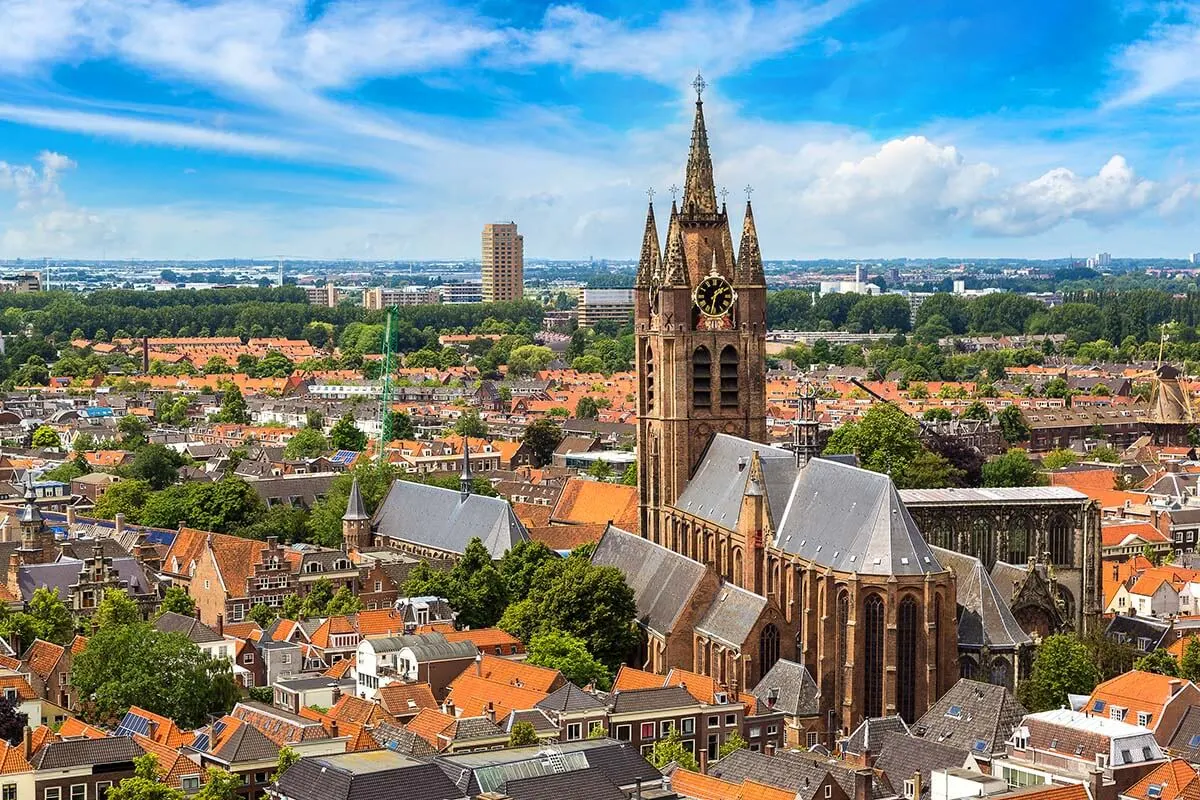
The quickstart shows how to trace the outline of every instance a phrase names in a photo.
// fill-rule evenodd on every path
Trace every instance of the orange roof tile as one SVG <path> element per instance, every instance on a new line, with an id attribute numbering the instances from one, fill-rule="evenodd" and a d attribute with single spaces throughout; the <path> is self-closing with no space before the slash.
<path id="1" fill-rule="evenodd" d="M 395 716 L 406 716 L 426 708 L 437 709 L 438 705 L 428 683 L 416 683 L 408 684 L 393 682 L 379 688 L 376 693 L 376 698 L 387 712 Z"/>
<path id="2" fill-rule="evenodd" d="M 639 523 L 637 487 L 576 478 L 570 478 L 564 487 L 551 515 L 552 520 L 574 523 L 604 524 L 610 522 L 627 531 L 637 532 Z"/>
<path id="3" fill-rule="evenodd" d="M 560 687 L 566 682 L 560 671 L 509 660 L 484 653 L 478 663 L 480 676 L 487 680 L 520 688 L 533 689 L 548 693 Z M 476 671 L 471 669 L 472 675 Z"/>
<path id="4" fill-rule="evenodd" d="M 664 676 L 636 669 L 622 664 L 613 683 L 613 691 L 622 691 L 652 688 L 657 688 L 663 686 Z"/>
<path id="5" fill-rule="evenodd" d="M 389 714 L 377 703 L 352 695 L 343 695 L 324 716 L 342 723 L 374 725 L 380 722 L 387 722 L 391 724 L 396 724 L 397 720 Z"/>
<path id="6" fill-rule="evenodd" d="M 710 776 L 682 769 L 676 769 L 671 775 L 671 786 L 674 791 L 695 800 L 731 800 L 739 796 L 740 788 L 739 784 L 726 781 Z M 790 796 L 794 800 L 794 794 Z"/>
<path id="7" fill-rule="evenodd" d="M 235 623 L 224 622 L 223 635 L 235 638 L 256 641 L 255 634 L 261 635 L 262 630 L 258 623 L 250 621 Z"/>
<path id="8" fill-rule="evenodd" d="M 194 737 L 191 732 L 183 732 L 172 719 L 146 710 L 139 707 L 133 706 L 128 710 L 145 719 L 149 720 L 152 724 L 148 733 L 150 738 L 169 747 L 176 748 L 191 742 Z"/>
<path id="9" fill-rule="evenodd" d="M 73 639 L 70 645 L 70 650 L 73 655 L 77 655 L 85 650 L 89 640 L 88 638 L 77 634 Z"/>
<path id="10" fill-rule="evenodd" d="M 0 690 L 15 689 L 20 700 L 29 700 L 39 697 L 26 678 L 22 675 L 0 675 Z"/>
<path id="11" fill-rule="evenodd" d="M 22 658 L 32 673 L 46 680 L 54 671 L 65 650 L 62 646 L 37 638 L 28 648 Z"/>
<path id="12" fill-rule="evenodd" d="M 23 754 L 23 745 L 12 746 L 6 741 L 0 740 L 0 775 L 10 775 L 28 772 L 32 772 L 32 766 Z"/>
<path id="13" fill-rule="evenodd" d="M 88 724 L 77 718 L 73 717 L 67 717 L 63 722 L 58 731 L 58 735 L 62 738 L 87 738 L 91 739 L 100 738 L 104 738 L 108 735 L 105 731 Z"/>
<path id="14" fill-rule="evenodd" d="M 501 719 L 511 711 L 531 709 L 547 697 L 549 692 L 532 688 L 516 686 L 476 676 L 470 668 L 451 682 L 448 688 L 448 702 L 453 702 L 456 711 L 465 717 L 482 716 L 487 712 L 489 705 L 493 706 L 496 719 Z"/>
<path id="15" fill-rule="evenodd" d="M 449 631 L 444 633 L 446 639 L 451 642 L 469 641 L 480 650 L 491 649 L 498 646 L 502 648 L 505 654 L 509 654 L 512 647 L 518 648 L 513 652 L 524 652 L 524 647 L 519 639 L 499 628 L 482 628 L 460 631 Z"/>
<path id="16" fill-rule="evenodd" d="M 795 794 L 781 789 L 751 780 L 747 780 L 743 783 L 737 800 L 795 800 Z"/>
<path id="17" fill-rule="evenodd" d="M 193 761 L 182 754 L 179 750 L 138 734 L 134 734 L 134 740 L 143 750 L 156 756 L 160 782 L 177 788 L 181 786 L 183 776 L 200 773 L 203 779 L 203 772 Z"/>
<path id="18" fill-rule="evenodd" d="M 363 637 L 400 634 L 404 632 L 404 621 L 402 615 L 390 608 L 385 609 L 373 610 L 358 612 L 353 623 Z"/>
<path id="19" fill-rule="evenodd" d="M 439 740 L 439 735 L 455 723 L 455 718 L 437 710 L 428 708 L 422 710 L 407 724 L 406 729 L 420 737 L 437 750 L 443 749 L 444 743 Z"/>
<path id="20" fill-rule="evenodd" d="M 1104 701 L 1108 707 L 1116 706 L 1126 708 L 1126 721 L 1135 722 L 1139 711 L 1151 715 L 1146 728 L 1157 729 L 1165 704 L 1176 695 L 1174 681 L 1181 680 L 1168 676 L 1136 670 L 1132 670 L 1097 685 L 1087 703 L 1090 708 L 1098 701 Z M 1190 690 L 1194 701 L 1200 698 L 1195 686 L 1189 681 L 1184 680 L 1180 692 Z"/>
<path id="21" fill-rule="evenodd" d="M 356 663 L 356 654 L 352 654 L 349 658 L 345 658 L 335 662 L 323 674 L 323 676 L 339 679 L 345 677 Z"/>
<path id="22" fill-rule="evenodd" d="M 604 523 L 587 524 L 560 524 L 537 527 L 526 527 L 531 539 L 544 544 L 549 548 L 556 551 L 569 551 L 586 544 L 593 544 L 599 542 L 608 526 Z"/>
<path id="23" fill-rule="evenodd" d="M 1152 786 L 1158 788 L 1153 800 L 1177 800 L 1189 786 L 1200 778 L 1194 768 L 1184 759 L 1171 759 L 1144 776 L 1140 781 L 1121 794 L 1139 800 L 1152 800 L 1149 791 Z"/>

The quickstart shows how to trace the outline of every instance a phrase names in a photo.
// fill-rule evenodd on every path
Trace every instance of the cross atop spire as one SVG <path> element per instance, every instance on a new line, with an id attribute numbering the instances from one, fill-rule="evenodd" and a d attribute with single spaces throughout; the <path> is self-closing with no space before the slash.
<path id="1" fill-rule="evenodd" d="M 697 102 L 700 102 L 703 93 L 707 86 L 700 72 L 698 71 L 696 76 L 691 85 L 695 89 L 697 97 Z"/>

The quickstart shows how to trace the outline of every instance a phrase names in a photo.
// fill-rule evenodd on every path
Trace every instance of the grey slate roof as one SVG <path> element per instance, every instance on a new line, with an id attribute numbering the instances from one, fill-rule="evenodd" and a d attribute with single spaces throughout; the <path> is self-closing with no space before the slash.
<path id="1" fill-rule="evenodd" d="M 31 760 L 32 765 L 39 770 L 67 769 L 72 767 L 129 762 L 145 754 L 143 750 L 131 737 L 108 737 L 96 739 L 81 739 L 47 743 L 35 753 Z"/>
<path id="2" fill-rule="evenodd" d="M 398 652 L 406 648 L 410 649 L 419 662 L 458 659 L 463 658 L 472 659 L 478 654 L 477 648 L 468 641 L 450 642 L 443 633 L 414 634 L 384 637 L 372 637 L 368 639 L 375 652 Z"/>
<path id="3" fill-rule="evenodd" d="M 828 774 L 833 778 L 849 797 L 854 798 L 854 768 L 840 760 L 812 753 L 781 751 L 772 756 L 742 749 L 730 754 L 710 766 L 708 774 L 727 781 L 740 784 L 749 779 L 789 791 L 797 792 L 801 800 L 809 800 Z M 891 788 L 876 778 L 872 782 L 872 799 L 877 800 L 895 795 Z"/>
<path id="4" fill-rule="evenodd" d="M 422 738 L 409 730 L 386 722 L 379 722 L 370 733 L 377 743 L 383 748 L 405 755 L 420 758 L 431 758 L 438 752 Z"/>
<path id="5" fill-rule="evenodd" d="M 801 471 L 784 508 L 772 504 L 772 514 L 777 521 L 775 539 L 780 549 L 841 571 L 880 575 L 915 575 L 942 571 L 942 567 L 924 539 L 888 476 L 825 459 L 814 459 Z"/>
<path id="6" fill-rule="evenodd" d="M 1112 618 L 1105 631 L 1105 635 L 1112 640 L 1136 645 L 1138 638 L 1148 638 L 1151 643 L 1150 651 L 1166 645 L 1166 636 L 1171 629 L 1171 622 L 1158 619 L 1135 615 L 1118 614 Z"/>
<path id="7" fill-rule="evenodd" d="M 1032 640 L 1022 629 L 1011 612 L 1007 601 L 999 591 L 979 559 L 939 547 L 931 547 L 941 564 L 955 572 L 957 577 L 958 639 L 960 647 L 982 648 L 986 645 L 994 650 L 1004 651 L 1031 644 Z"/>
<path id="8" fill-rule="evenodd" d="M 224 637 L 197 619 L 173 612 L 165 612 L 154 621 L 154 627 L 158 630 L 165 633 L 181 633 L 197 644 L 223 641 Z"/>
<path id="9" fill-rule="evenodd" d="M 544 711 L 570 714 L 571 713 L 602 710 L 606 708 L 606 704 L 591 694 L 585 691 L 572 683 L 568 682 L 538 703 L 535 707 Z"/>
<path id="10" fill-rule="evenodd" d="M 352 485 L 347 504 L 347 508 L 342 519 L 348 521 L 359 521 L 369 519 L 369 515 L 367 515 L 358 482 L 357 477 L 352 480 Z"/>
<path id="11" fill-rule="evenodd" d="M 740 648 L 748 641 L 752 632 L 767 604 L 766 598 L 743 589 L 731 583 L 724 583 L 705 615 L 696 626 L 696 630 L 735 648 Z"/>
<path id="12" fill-rule="evenodd" d="M 37 588 L 45 587 L 58 590 L 61 597 L 69 597 L 69 587 L 78 582 L 80 572 L 85 566 L 82 561 L 64 556 L 52 563 L 22 565 L 18 573 L 18 583 L 24 600 L 30 599 Z M 113 558 L 112 566 L 131 595 L 146 594 L 151 591 L 151 584 L 142 566 L 131 556 Z"/>
<path id="13" fill-rule="evenodd" d="M 883 771 L 894 788 L 903 789 L 904 781 L 912 779 L 914 773 L 921 772 L 922 786 L 921 798 L 929 798 L 931 784 L 930 773 L 935 770 L 963 767 L 969 755 L 968 751 L 961 748 L 912 737 L 896 732 L 886 732 L 881 735 L 881 744 L 874 766 Z"/>
<path id="14" fill-rule="evenodd" d="M 612 714 L 693 707 L 700 704 L 683 686 L 666 686 L 643 689 L 636 689 L 614 692 L 612 696 Z"/>
<path id="15" fill-rule="evenodd" d="M 493 558 L 498 560 L 517 542 L 529 539 L 529 535 L 506 500 L 473 494 L 463 497 L 459 491 L 407 481 L 395 480 L 372 519 L 372 528 L 381 536 L 413 543 L 452 553 L 463 553 L 472 537 L 479 537 Z"/>
<path id="16" fill-rule="evenodd" d="M 222 742 L 219 748 L 209 752 L 214 756 L 229 764 L 278 759 L 280 748 L 258 729 L 247 722 L 237 726 L 236 730 Z"/>
<path id="17" fill-rule="evenodd" d="M 927 741 L 971 751 L 975 756 L 988 756 L 1005 751 L 1005 743 L 1028 712 L 1005 687 L 962 678 L 912 726 L 912 732 Z"/>
<path id="18" fill-rule="evenodd" d="M 760 709 L 767 709 L 772 712 L 782 712 L 790 716 L 813 716 L 819 713 L 820 691 L 807 668 L 800 664 L 784 659 L 779 659 L 750 693 L 757 698 Z"/>
<path id="19" fill-rule="evenodd" d="M 506 733 L 511 733 L 513 726 L 519 722 L 528 722 L 539 736 L 547 736 L 552 735 L 556 738 L 560 728 L 551 720 L 545 711 L 536 708 L 531 710 L 514 710 L 502 722 L 501 728 Z"/>
<path id="20" fill-rule="evenodd" d="M 776 519 L 783 509 L 797 473 L 794 456 L 791 452 L 725 434 L 717 434 L 710 443 L 695 474 L 675 504 L 677 508 L 729 529 L 736 527 L 749 472 L 749 462 L 754 451 L 758 451 L 762 465 L 768 501 Z"/>
<path id="21" fill-rule="evenodd" d="M 514 800 L 567 800 L 571 798 L 587 798 L 587 800 L 626 800 L 626 794 L 611 782 L 602 772 L 591 768 L 565 773 L 553 774 L 507 781 L 505 787 L 506 794 Z"/>
<path id="22" fill-rule="evenodd" d="M 436 765 L 416 762 L 402 755 L 382 751 L 369 753 L 353 753 L 303 758 L 284 774 L 278 783 L 282 794 L 295 800 L 373 800 L 402 797 L 406 800 L 465 800 L 466 795 L 457 788 Z"/>
<path id="23" fill-rule="evenodd" d="M 1171 756 L 1184 758 L 1190 763 L 1200 763 L 1200 706 L 1192 705 L 1185 711 L 1178 725 L 1167 743 L 1167 748 Z"/>
<path id="24" fill-rule="evenodd" d="M 705 566 L 639 536 L 608 526 L 592 557 L 592 564 L 615 567 L 623 573 L 627 583 L 634 592 L 639 621 L 650 629 L 663 634 L 672 632 L 683 610 L 687 608 L 705 572 Z"/>
<path id="25" fill-rule="evenodd" d="M 885 732 L 898 732 L 908 736 L 909 730 L 901 717 L 897 716 L 884 717 L 867 718 L 852 732 L 842 745 L 843 752 L 855 754 L 872 753 L 878 753 L 883 741 L 882 737 Z"/>

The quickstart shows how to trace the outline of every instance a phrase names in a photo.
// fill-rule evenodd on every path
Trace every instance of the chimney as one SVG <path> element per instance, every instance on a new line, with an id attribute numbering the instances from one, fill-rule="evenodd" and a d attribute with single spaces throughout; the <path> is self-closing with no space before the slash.
<path id="1" fill-rule="evenodd" d="M 482 677 L 482 653 L 477 653 L 474 660 L 475 664 L 476 677 Z"/>
<path id="2" fill-rule="evenodd" d="M 486 711 L 486 715 L 490 723 L 495 724 L 496 720 L 496 713 L 493 701 L 489 701 L 487 705 Z"/>
<path id="3" fill-rule="evenodd" d="M 854 773 L 854 796 L 851 800 L 871 800 L 872 796 L 872 790 L 873 772 L 869 769 L 856 769 Z"/>
<path id="4" fill-rule="evenodd" d="M 278 543 L 278 536 L 267 536 L 266 539 L 266 547 L 271 550 L 273 550 L 277 547 Z"/>
<path id="5" fill-rule="evenodd" d="M 443 702 L 442 709 L 442 713 L 450 717 L 456 716 L 455 711 L 455 707 L 453 701 L 448 698 Z"/>
<path id="6" fill-rule="evenodd" d="M 339 734 L 339 725 L 337 720 L 331 720 L 330 725 L 330 734 L 331 738 L 338 738 Z"/>
<path id="7" fill-rule="evenodd" d="M 76 516 L 75 507 L 72 505 L 68 505 L 66 511 L 66 523 L 69 529 L 74 527 L 76 523 Z"/>
<path id="8" fill-rule="evenodd" d="M 1105 800 L 1104 787 L 1104 771 L 1100 769 L 1092 769 L 1089 774 L 1089 785 L 1091 797 L 1095 800 Z"/>
<path id="9" fill-rule="evenodd" d="M 1167 682 L 1170 688 L 1170 693 L 1172 697 L 1179 693 L 1183 687 L 1183 682 L 1179 679 L 1172 679 Z"/>
<path id="10" fill-rule="evenodd" d="M 218 634 L 223 636 L 223 615 L 218 614 L 216 618 L 216 631 Z"/>
<path id="11" fill-rule="evenodd" d="M 125 526 L 125 517 L 123 513 L 118 512 L 115 516 L 114 521 L 114 535 L 120 536 L 124 532 Z"/>
<path id="12" fill-rule="evenodd" d="M 776 748 L 774 743 L 769 743 L 765 745 L 764 754 L 769 757 L 775 755 Z"/>
<path id="13" fill-rule="evenodd" d="M 32 730 L 30 726 L 26 725 L 23 730 L 22 743 L 22 751 L 23 755 L 26 760 L 30 759 L 32 754 Z"/>
<path id="14" fill-rule="evenodd" d="M 923 781 L 921 772 L 919 770 L 914 772 L 912 777 L 913 789 L 913 800 L 920 800 L 923 787 Z"/>
<path id="15" fill-rule="evenodd" d="M 332 700 L 331 705 L 336 705 L 340 701 L 342 694 L 340 684 L 334 683 L 332 686 Z"/>
<path id="16" fill-rule="evenodd" d="M 634 800 L 641 800 L 642 798 L 641 788 L 642 780 L 641 778 L 636 778 L 634 792 L 633 796 Z"/>

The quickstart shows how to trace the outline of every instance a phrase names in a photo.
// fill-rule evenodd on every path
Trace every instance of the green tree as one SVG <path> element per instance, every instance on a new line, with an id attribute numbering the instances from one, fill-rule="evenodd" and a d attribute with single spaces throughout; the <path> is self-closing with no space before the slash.
<path id="1" fill-rule="evenodd" d="M 305 427 L 313 430 L 322 431 L 324 427 L 324 417 L 323 413 L 316 409 L 307 409 L 306 415 Z"/>
<path id="2" fill-rule="evenodd" d="M 327 579 L 321 578 L 312 584 L 308 593 L 304 596 L 301 608 L 301 616 L 306 619 L 325 616 L 326 609 L 333 598 L 334 592 L 331 582 Z"/>
<path id="3" fill-rule="evenodd" d="M 1011 445 L 1028 439 L 1031 431 L 1027 422 L 1020 408 L 1014 405 L 1010 405 L 1001 410 L 997 416 L 1003 437 Z"/>
<path id="4" fill-rule="evenodd" d="M 597 419 L 599 412 L 599 406 L 594 398 L 585 395 L 578 400 L 574 414 L 575 418 L 580 419 Z"/>
<path id="5" fill-rule="evenodd" d="M 1092 449 L 1089 455 L 1092 460 L 1115 464 L 1120 463 L 1121 459 L 1120 453 L 1113 447 L 1109 445 L 1100 445 Z"/>
<path id="6" fill-rule="evenodd" d="M 285 745 L 280 749 L 277 762 L 277 768 L 272 777 L 272 782 L 278 782 L 281 777 L 293 766 L 300 760 L 300 755 L 293 749 Z"/>
<path id="7" fill-rule="evenodd" d="M 242 777 L 215 766 L 211 766 L 207 769 L 204 784 L 200 790 L 195 796 L 195 800 L 240 800 L 243 787 Z"/>
<path id="8" fill-rule="evenodd" d="M 159 614 L 170 612 L 184 616 L 191 617 L 195 615 L 196 607 L 194 599 L 189 595 L 185 589 L 179 586 L 169 586 L 166 591 L 159 610 Z"/>
<path id="9" fill-rule="evenodd" d="M 134 776 L 122 780 L 115 786 L 108 788 L 107 800 L 184 800 L 185 795 L 181 790 L 170 787 L 160 781 L 160 773 L 156 756 L 152 752 L 134 758 Z"/>
<path id="10" fill-rule="evenodd" d="M 367 446 L 367 436 L 356 426 L 353 414 L 346 412 L 333 426 L 330 431 L 330 446 L 336 450 L 363 451 Z"/>
<path id="11" fill-rule="evenodd" d="M 176 482 L 179 470 L 185 461 L 180 454 L 161 444 L 146 444 L 137 449 L 132 460 L 126 469 L 128 476 L 136 480 L 144 481 L 154 490 L 162 489 Z"/>
<path id="12" fill-rule="evenodd" d="M 104 592 L 103 598 L 98 606 L 93 622 L 97 628 L 104 628 L 116 625 L 126 625 L 142 621 L 142 615 L 138 604 L 122 589 L 109 589 Z"/>
<path id="13" fill-rule="evenodd" d="M 385 496 L 396 476 L 395 468 L 386 462 L 381 463 L 375 459 L 359 459 L 359 463 L 349 472 L 341 474 L 332 481 L 326 495 L 314 504 L 307 521 L 310 542 L 330 547 L 340 547 L 342 540 L 342 517 L 345 512 L 353 479 L 358 481 L 366 512 L 372 514 Z"/>
<path id="14" fill-rule="evenodd" d="M 587 650 L 586 642 L 579 638 L 559 631 L 545 631 L 534 636 L 528 646 L 528 663 L 560 671 L 569 680 L 579 686 L 594 684 L 598 688 L 606 691 L 611 684 L 611 672 Z"/>
<path id="15" fill-rule="evenodd" d="M 1193 682 L 1200 680 L 1200 637 L 1191 636 L 1186 643 L 1180 663 L 1180 676 Z"/>
<path id="16" fill-rule="evenodd" d="M 477 410 L 473 409 L 465 410 L 454 425 L 454 431 L 460 436 L 468 438 L 485 438 L 488 434 L 488 429 L 487 425 L 480 416 Z"/>
<path id="17" fill-rule="evenodd" d="M 303 428 L 290 438 L 284 450 L 284 458 L 292 459 L 316 458 L 328 450 L 328 444 L 325 438 L 318 429 L 310 428 Z"/>
<path id="18" fill-rule="evenodd" d="M 10 613 L 6 609 L 0 613 L 0 636 L 19 638 L 26 646 L 36 639 L 40 639 L 58 644 L 67 644 L 73 639 L 75 632 L 75 622 L 69 610 L 59 597 L 57 589 L 38 587 L 34 592 L 25 611 Z"/>
<path id="19" fill-rule="evenodd" d="M 149 429 L 146 423 L 139 417 L 133 414 L 127 414 L 119 420 L 117 427 L 118 431 L 121 435 L 120 444 L 123 450 L 135 451 L 147 443 L 146 435 Z"/>
<path id="20" fill-rule="evenodd" d="M 698 772 L 699 768 L 694 755 L 683 747 L 681 737 L 677 729 L 672 728 L 670 734 L 667 738 L 658 740 L 653 746 L 648 759 L 655 768 L 662 769 L 673 762 L 680 767 L 689 771 Z"/>
<path id="21" fill-rule="evenodd" d="M 490 627 L 496 624 L 508 603 L 508 593 L 505 579 L 492 561 L 489 553 L 479 538 L 475 536 L 468 544 L 462 557 L 450 571 L 435 571 L 423 562 L 412 570 L 403 589 L 408 596 L 432 595 L 446 598 L 458 612 L 458 622 L 470 628 Z"/>
<path id="22" fill-rule="evenodd" d="M 34 448 L 43 449 L 51 449 L 56 450 L 61 448 L 61 439 L 55 429 L 48 425 L 42 425 L 35 430 L 32 436 L 31 444 Z"/>
<path id="23" fill-rule="evenodd" d="M 514 602 L 525 599 L 529 592 L 535 575 L 545 562 L 558 560 L 559 557 L 546 544 L 529 539 L 520 541 L 506 552 L 499 562 L 500 573 L 505 582 L 509 601 Z"/>
<path id="24" fill-rule="evenodd" d="M 144 481 L 134 480 L 125 480 L 111 485 L 97 501 L 93 509 L 93 514 L 102 519 L 115 519 L 117 513 L 123 514 L 129 522 L 139 522 L 142 509 L 145 505 L 151 493 L 150 485 Z"/>
<path id="25" fill-rule="evenodd" d="M 246 425 L 250 423 L 250 416 L 246 402 L 239 388 L 234 383 L 228 383 L 223 390 L 221 408 L 217 415 L 217 421 L 221 422 Z"/>
<path id="26" fill-rule="evenodd" d="M 1023 704 L 1032 711 L 1041 711 L 1064 707 L 1067 703 L 1067 694 L 1090 694 L 1100 677 L 1086 645 L 1072 634 L 1056 634 L 1045 638 L 1038 649 L 1029 678 L 1021 684 L 1019 693 Z"/>
<path id="27" fill-rule="evenodd" d="M 343 616 L 358 613 L 364 607 L 361 599 L 346 587 L 342 586 L 333 595 L 326 607 L 323 616 Z"/>
<path id="28" fill-rule="evenodd" d="M 720 746 L 718 750 L 718 759 L 723 758 L 738 750 L 745 749 L 748 747 L 748 743 L 743 739 L 737 731 L 733 731 Z"/>
<path id="29" fill-rule="evenodd" d="M 527 425 L 522 436 L 522 442 L 530 449 L 534 466 L 542 466 L 550 463 L 553 455 L 563 437 L 562 428 L 549 419 L 539 419 Z"/>
<path id="30" fill-rule="evenodd" d="M 1179 677 L 1181 669 L 1180 665 L 1172 655 L 1164 649 L 1156 649 L 1136 660 L 1133 669 L 1145 672 L 1149 672 L 1174 677 Z"/>
<path id="31" fill-rule="evenodd" d="M 1038 472 L 1037 468 L 1023 449 L 1013 448 L 1006 453 L 984 464 L 982 472 L 983 486 L 988 487 L 1014 487 L 1043 485 L 1044 481 Z"/>
<path id="32" fill-rule="evenodd" d="M 514 376 L 530 375 L 545 369 L 554 358 L 553 352 L 547 347 L 535 345 L 522 345 L 511 350 L 507 359 L 508 373 Z"/>
<path id="33" fill-rule="evenodd" d="M 895 477 L 895 484 L 898 488 L 919 489 L 943 488 L 961 485 L 965 472 L 957 468 L 944 457 L 923 449 L 907 463 L 901 474 Z"/>
<path id="34" fill-rule="evenodd" d="M 985 422 L 991 420 L 991 412 L 985 404 L 977 400 L 971 403 L 960 415 L 961 419 L 977 420 Z"/>
<path id="35" fill-rule="evenodd" d="M 73 452 L 79 455 L 96 449 L 97 443 L 95 437 L 91 434 L 86 432 L 77 435 L 72 442 L 72 448 Z"/>
<path id="36" fill-rule="evenodd" d="M 518 721 L 511 727 L 508 745 L 510 747 L 522 747 L 536 745 L 539 741 L 536 731 L 532 723 L 525 721 Z"/>
<path id="37" fill-rule="evenodd" d="M 825 454 L 855 454 L 863 468 L 895 476 L 901 475 L 909 464 L 922 451 L 917 436 L 919 427 L 913 419 L 893 405 L 880 403 L 873 406 L 857 421 L 845 423 L 834 431 L 829 439 L 825 450 Z"/>
<path id="38" fill-rule="evenodd" d="M 210 657 L 182 634 L 160 632 L 146 622 L 100 628 L 89 640 L 88 647 L 76 656 L 73 663 L 72 682 L 80 698 L 82 716 L 90 722 L 112 724 L 133 705 L 167 716 L 186 728 L 198 727 L 207 721 L 210 714 L 228 713 L 238 695 L 229 660 Z"/>
<path id="39" fill-rule="evenodd" d="M 624 471 L 621 478 L 621 482 L 623 485 L 636 486 L 638 481 L 638 468 L 636 462 L 631 462 Z"/>
<path id="40" fill-rule="evenodd" d="M 1046 454 L 1042 459 L 1042 468 L 1049 470 L 1054 470 L 1077 463 L 1079 459 L 1078 455 L 1074 452 L 1068 449 L 1058 449 Z"/>
<path id="41" fill-rule="evenodd" d="M 605 460 L 601 459 L 597 459 L 591 463 L 586 471 L 587 475 L 601 481 L 608 480 L 612 474 L 612 470 L 611 465 Z"/>
<path id="42" fill-rule="evenodd" d="M 950 422 L 953 416 L 949 409 L 942 407 L 936 407 L 925 410 L 922 415 L 923 419 L 929 421 L 941 421 Z"/>
<path id="43" fill-rule="evenodd" d="M 263 603 L 256 603 L 247 614 L 247 619 L 251 620 L 265 630 L 279 615 L 277 611 Z"/>

